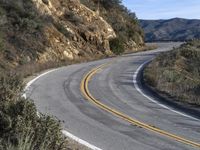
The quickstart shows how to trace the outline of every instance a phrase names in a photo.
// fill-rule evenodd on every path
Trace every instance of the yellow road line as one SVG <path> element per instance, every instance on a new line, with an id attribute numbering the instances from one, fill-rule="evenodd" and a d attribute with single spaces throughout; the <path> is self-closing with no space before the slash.
<path id="1" fill-rule="evenodd" d="M 82 80 L 80 86 L 82 94 L 84 95 L 86 99 L 93 103 L 93 104 L 106 111 L 132 124 L 153 132 L 161 135 L 172 139 L 180 142 L 191 146 L 200 148 L 200 143 L 194 142 L 190 140 L 184 138 L 168 132 L 150 125 L 147 124 L 139 121 L 121 112 L 117 111 L 117 110 L 110 107 L 102 103 L 98 100 L 93 97 L 90 92 L 88 88 L 88 84 L 91 78 L 99 71 L 105 67 L 111 64 L 112 62 L 111 63 L 107 63 L 99 66 L 93 69 L 86 74 Z"/>

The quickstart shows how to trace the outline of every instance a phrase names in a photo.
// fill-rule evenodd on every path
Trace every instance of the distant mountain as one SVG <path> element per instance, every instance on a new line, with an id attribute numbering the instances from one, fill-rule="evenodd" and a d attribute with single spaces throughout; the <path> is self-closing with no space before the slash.
<path id="1" fill-rule="evenodd" d="M 197 38 L 199 39 L 200 37 L 200 20 L 194 19 L 188 19 L 176 18 L 172 18 L 174 19 L 164 20 L 140 20 L 140 23 L 145 33 L 145 41 L 183 41 L 192 39 Z"/>

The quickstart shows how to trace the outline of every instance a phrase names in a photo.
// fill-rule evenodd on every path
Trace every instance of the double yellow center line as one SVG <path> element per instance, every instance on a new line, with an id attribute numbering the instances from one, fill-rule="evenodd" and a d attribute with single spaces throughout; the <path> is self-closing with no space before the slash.
<path id="1" fill-rule="evenodd" d="M 93 97 L 90 92 L 88 88 L 88 84 L 90 80 L 96 73 L 100 71 L 104 68 L 111 64 L 113 62 L 111 62 L 99 66 L 93 69 L 86 74 L 82 80 L 80 85 L 81 91 L 84 96 L 87 100 L 91 102 L 98 107 L 128 122 L 132 124 L 155 133 L 159 134 L 165 137 L 167 137 L 180 142 L 191 146 L 200 148 L 200 144 L 176 135 L 163 130 L 147 124 L 139 121 L 121 112 L 117 111 L 117 110 L 106 105 L 102 103 L 98 100 Z"/>

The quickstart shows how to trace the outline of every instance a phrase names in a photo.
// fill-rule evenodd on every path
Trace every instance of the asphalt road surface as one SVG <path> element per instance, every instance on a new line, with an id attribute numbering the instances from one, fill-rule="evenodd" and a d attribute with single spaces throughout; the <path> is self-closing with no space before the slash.
<path id="1" fill-rule="evenodd" d="M 78 137 L 104 150 L 185 150 L 200 149 L 200 147 L 188 144 L 149 130 L 128 121 L 104 110 L 87 99 L 80 90 L 80 84 L 84 77 L 90 70 L 103 64 L 111 62 L 109 65 L 97 71 L 88 82 L 88 89 L 94 98 L 105 105 L 136 120 L 158 129 L 198 144 L 200 143 L 200 121 L 185 116 L 174 112 L 151 101 L 136 90 L 133 81 L 133 76 L 138 67 L 145 62 L 155 57 L 159 53 L 170 49 L 177 44 L 175 43 L 159 44 L 159 48 L 155 50 L 125 55 L 117 58 L 113 58 L 62 67 L 37 79 L 30 87 L 27 92 L 27 96 L 33 99 L 39 111 L 43 113 L 47 113 L 56 117 L 63 121 L 63 128 Z"/>

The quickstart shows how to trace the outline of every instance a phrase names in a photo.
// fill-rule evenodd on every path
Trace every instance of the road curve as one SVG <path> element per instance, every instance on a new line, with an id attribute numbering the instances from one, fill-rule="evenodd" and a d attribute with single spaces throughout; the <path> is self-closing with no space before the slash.
<path id="1" fill-rule="evenodd" d="M 34 100 L 39 111 L 53 115 L 63 121 L 63 128 L 78 137 L 104 150 L 182 150 L 199 149 L 198 144 L 200 141 L 200 121 L 188 117 L 174 112 L 151 101 L 139 93 L 134 86 L 133 81 L 133 76 L 138 67 L 146 61 L 154 58 L 157 53 L 170 49 L 177 44 L 174 43 L 169 43 L 165 44 L 159 44 L 159 48 L 153 51 L 130 54 L 116 58 L 112 58 L 86 63 L 62 67 L 37 79 L 34 83 L 32 83 L 27 92 L 27 96 Z M 80 86 L 81 82 L 87 73 L 95 67 L 112 62 L 112 63 L 94 73 L 87 84 L 87 88 L 92 96 L 101 103 L 140 122 L 144 123 L 150 127 L 158 129 L 197 144 L 197 146 L 179 141 L 175 139 L 163 135 L 146 129 L 137 124 L 134 124 L 105 110 L 91 102 L 81 93 Z"/>

